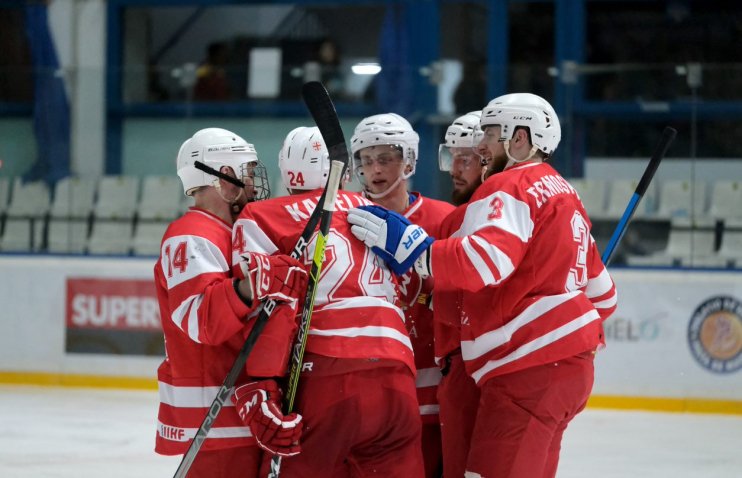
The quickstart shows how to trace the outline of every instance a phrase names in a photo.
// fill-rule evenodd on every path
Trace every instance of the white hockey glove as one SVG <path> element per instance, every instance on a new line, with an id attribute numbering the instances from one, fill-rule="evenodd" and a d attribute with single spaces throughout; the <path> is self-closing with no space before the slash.
<path id="1" fill-rule="evenodd" d="M 384 260 L 391 269 L 398 275 L 406 273 L 420 256 L 430 247 L 434 240 L 419 226 L 411 223 L 404 216 L 379 206 L 361 206 L 348 211 L 348 222 L 352 225 L 351 230 L 355 237 L 362 241 L 375 253 Z"/>

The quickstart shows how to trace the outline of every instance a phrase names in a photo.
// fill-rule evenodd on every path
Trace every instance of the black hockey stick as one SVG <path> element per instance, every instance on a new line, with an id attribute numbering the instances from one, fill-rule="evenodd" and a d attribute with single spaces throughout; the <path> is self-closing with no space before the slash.
<path id="1" fill-rule="evenodd" d="M 214 176 L 224 180 L 242 189 L 243 189 L 247 186 L 243 182 L 237 179 L 208 166 L 200 161 L 195 161 L 194 166 L 195 168 Z"/>
<path id="2" fill-rule="evenodd" d="M 321 273 L 327 237 L 334 210 L 334 205 L 339 185 L 349 161 L 349 155 L 337 114 L 329 96 L 320 82 L 310 82 L 303 86 L 302 94 L 324 139 L 332 163 L 326 191 L 327 195 L 322 205 L 322 215 L 314 252 L 308 287 L 299 328 L 292 352 L 288 384 L 284 400 L 284 411 L 286 415 L 292 412 L 295 399 L 305 351 L 317 287 Z M 275 454 L 272 459 L 268 478 L 276 478 L 280 476 L 281 457 Z"/>
<path id="3" fill-rule="evenodd" d="M 243 367 L 257 340 L 278 303 L 272 299 L 267 301 L 256 319 L 255 323 L 211 405 L 201 425 L 196 433 L 173 478 L 185 478 L 190 468 L 223 406 L 229 399 L 230 394 Z M 312 213 L 300 237 L 290 255 L 297 260 L 302 256 L 311 238 L 318 223 L 323 215 L 322 207 L 317 207 Z M 308 108 L 315 118 L 319 115 L 327 115 L 326 111 L 315 111 L 315 109 L 328 108 L 327 104 L 313 98 L 308 99 L 305 94 L 305 99 Z M 318 205 L 324 204 L 333 179 L 332 168 L 325 189 L 320 197 Z M 220 175 L 223 174 L 201 163 L 198 163 L 208 170 L 197 167 L 211 174 L 212 170 Z M 327 92 L 321 84 L 317 83 L 328 101 Z M 329 105 L 334 113 L 334 107 L 330 101 Z M 320 93 L 315 91 L 315 95 Z"/>
<path id="4" fill-rule="evenodd" d="M 605 265 L 608 265 L 619 242 L 620 242 L 637 207 L 653 178 L 655 173 L 671 144 L 677 135 L 677 131 L 673 128 L 668 126 L 664 130 L 662 135 L 636 189 L 631 198 L 602 256 L 602 260 Z"/>

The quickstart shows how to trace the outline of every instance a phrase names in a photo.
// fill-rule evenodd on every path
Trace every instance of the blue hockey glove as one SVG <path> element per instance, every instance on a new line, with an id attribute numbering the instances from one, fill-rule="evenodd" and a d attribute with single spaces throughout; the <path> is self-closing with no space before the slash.
<path id="1" fill-rule="evenodd" d="M 365 243 L 375 253 L 384 260 L 391 269 L 398 275 L 406 273 L 413 265 L 419 256 L 428 249 L 434 240 L 419 226 L 411 223 L 404 216 L 379 206 L 361 206 L 348 211 L 348 222 L 352 224 L 351 231 L 357 238 Z"/>

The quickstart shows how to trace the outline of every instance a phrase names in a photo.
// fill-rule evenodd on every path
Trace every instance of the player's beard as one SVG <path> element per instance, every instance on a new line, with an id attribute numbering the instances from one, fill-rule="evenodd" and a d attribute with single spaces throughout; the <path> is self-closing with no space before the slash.
<path id="1" fill-rule="evenodd" d="M 508 163 L 508 158 L 504 151 L 498 155 L 493 157 L 484 173 L 483 172 L 482 179 L 483 181 L 493 175 L 504 171 Z"/>
<path id="2" fill-rule="evenodd" d="M 471 198 L 473 194 L 481 183 L 481 179 L 477 179 L 472 183 L 468 185 L 465 189 L 459 190 L 454 189 L 451 194 L 452 202 L 455 206 L 459 206 L 468 202 Z"/>

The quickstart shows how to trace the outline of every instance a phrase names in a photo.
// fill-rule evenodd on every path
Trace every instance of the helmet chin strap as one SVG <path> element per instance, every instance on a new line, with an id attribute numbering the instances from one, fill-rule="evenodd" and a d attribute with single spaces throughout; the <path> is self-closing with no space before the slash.
<path id="1" fill-rule="evenodd" d="M 225 197 L 222 191 L 222 187 L 216 186 L 219 195 L 225 202 L 229 204 L 233 210 L 236 203 L 242 196 L 245 192 L 244 189 L 239 189 L 239 191 L 238 195 L 234 198 L 230 200 Z"/>
<path id="2" fill-rule="evenodd" d="M 394 183 L 388 188 L 384 191 L 380 193 L 373 193 L 368 190 L 368 187 L 364 187 L 364 191 L 365 195 L 373 199 L 380 199 L 385 197 L 401 183 L 403 176 L 400 175 Z"/>
<path id="3" fill-rule="evenodd" d="M 539 149 L 534 145 L 530 150 L 528 155 L 523 159 L 519 160 L 515 158 L 511 155 L 509 150 L 510 140 L 505 140 L 503 143 L 504 150 L 508 158 L 508 162 L 505 169 L 512 167 L 513 165 L 525 162 L 531 159 Z"/>

